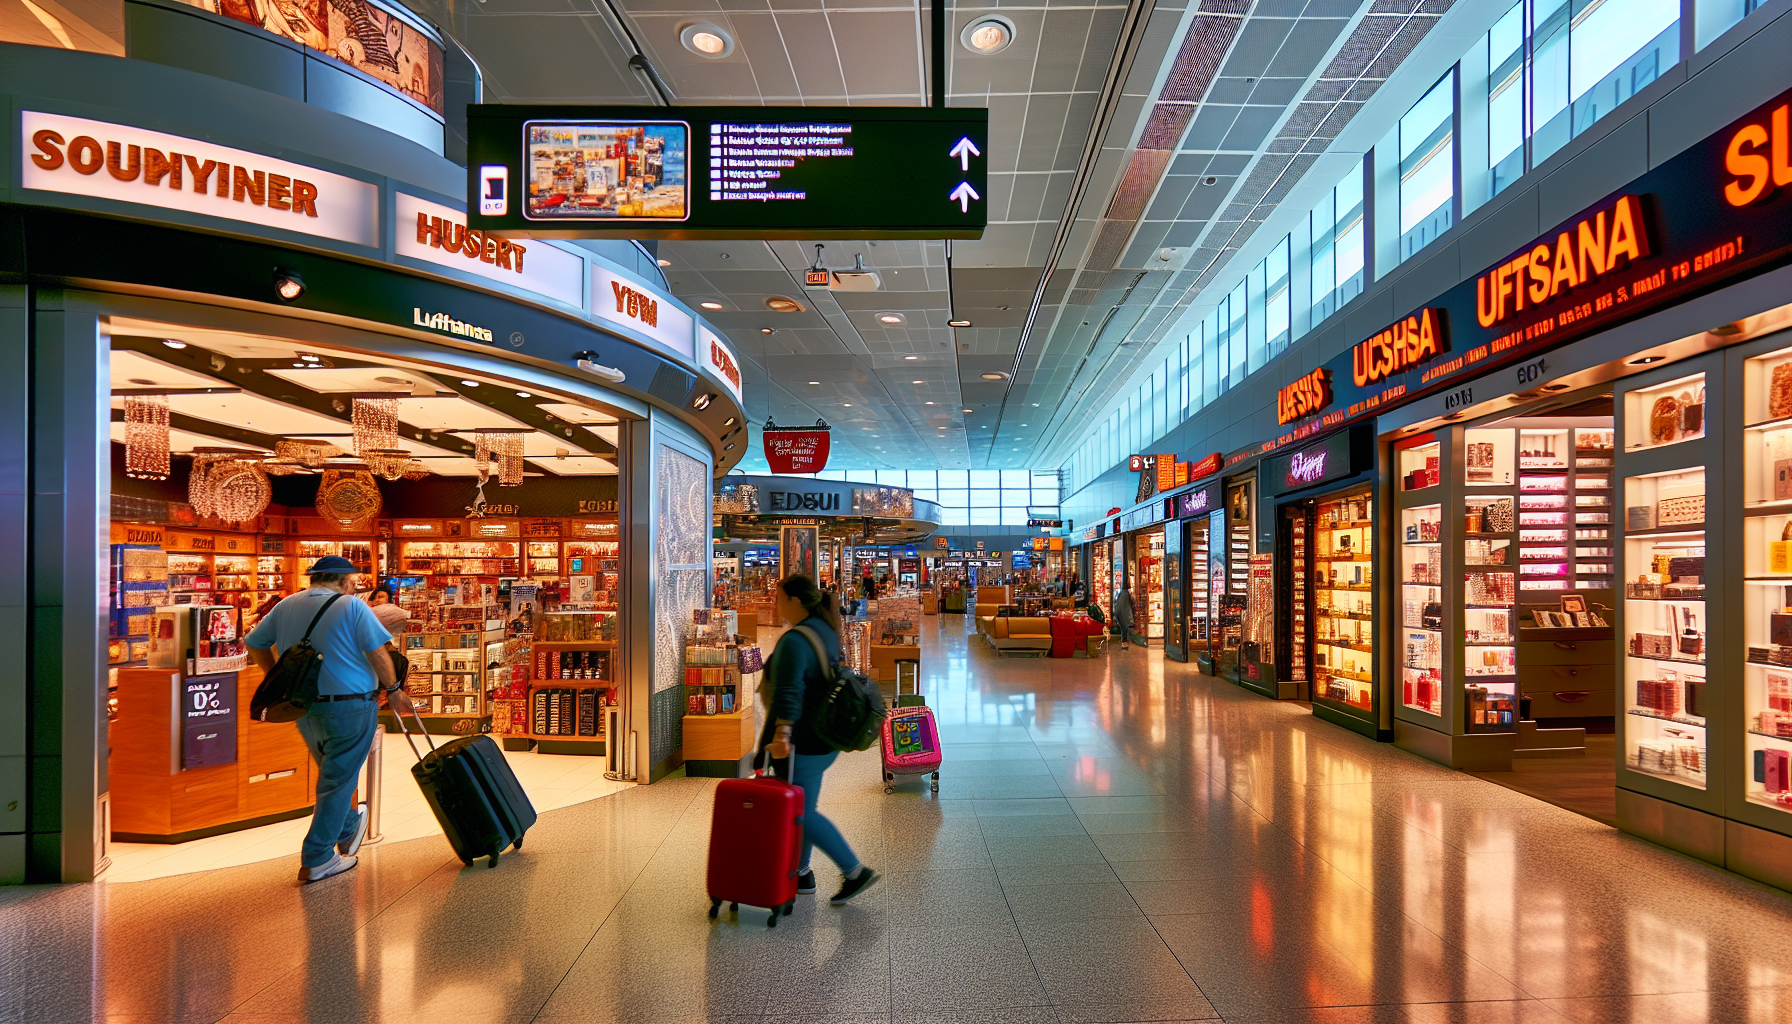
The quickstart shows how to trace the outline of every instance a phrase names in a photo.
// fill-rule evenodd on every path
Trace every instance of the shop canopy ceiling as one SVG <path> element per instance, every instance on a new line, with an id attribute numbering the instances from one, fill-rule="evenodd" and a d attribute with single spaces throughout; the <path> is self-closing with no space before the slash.
<path id="1" fill-rule="evenodd" d="M 835 425 L 836 468 L 1025 468 L 1103 409 L 1199 292 L 1301 181 L 1330 143 L 1453 5 L 1455 0 L 1113 0 L 1079 5 L 959 6 L 947 10 L 947 104 L 990 108 L 989 226 L 981 241 L 953 243 L 949 272 L 944 242 L 836 240 L 825 243 L 828 266 L 849 269 L 858 257 L 882 278 L 879 291 L 805 290 L 801 282 L 816 252 L 801 242 L 665 242 L 659 247 L 673 291 L 729 332 L 745 364 L 749 421 L 810 422 L 819 415 Z M 804 105 L 928 104 L 928 5 L 668 4 L 655 0 L 465 4 L 417 3 L 468 48 L 483 69 L 486 102 L 656 103 L 652 88 L 628 63 L 638 51 L 652 61 L 676 104 Z M 963 29 L 992 14 L 1013 23 L 1013 43 L 995 54 L 975 54 L 958 41 Z M 720 57 L 704 57 L 680 44 L 681 32 L 698 21 L 720 28 L 732 44 Z M 796 298 L 801 311 L 774 312 L 767 297 Z M 954 315 L 974 326 L 950 329 Z"/>
<path id="2" fill-rule="evenodd" d="M 352 398 L 387 397 L 396 399 L 399 442 L 434 475 L 475 477 L 475 435 L 481 430 L 522 431 L 526 473 L 557 476 L 615 476 L 618 418 L 602 409 L 523 391 L 499 381 L 385 359 L 378 360 L 274 339 L 118 319 L 111 323 L 112 440 L 124 442 L 124 393 L 169 392 L 170 449 L 178 455 L 199 447 L 226 447 L 271 454 L 280 438 L 325 439 L 353 454 Z"/>

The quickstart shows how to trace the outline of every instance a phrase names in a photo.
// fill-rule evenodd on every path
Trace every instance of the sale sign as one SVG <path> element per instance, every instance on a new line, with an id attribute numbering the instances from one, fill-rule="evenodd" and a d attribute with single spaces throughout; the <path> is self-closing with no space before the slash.
<path id="1" fill-rule="evenodd" d="M 769 422 L 762 433 L 762 442 L 764 454 L 771 471 L 776 474 L 790 474 L 818 472 L 826 468 L 830 449 L 831 435 L 829 425 L 818 420 L 814 427 L 800 428 L 780 428 Z"/>

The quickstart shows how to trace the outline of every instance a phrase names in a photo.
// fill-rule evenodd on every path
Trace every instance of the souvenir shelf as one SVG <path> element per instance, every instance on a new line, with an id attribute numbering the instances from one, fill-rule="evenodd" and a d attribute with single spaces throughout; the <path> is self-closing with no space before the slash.
<path id="1" fill-rule="evenodd" d="M 396 602 L 412 614 L 397 637 L 413 667 L 406 688 L 424 719 L 475 720 L 491 716 L 489 696 L 496 670 L 505 663 L 504 611 L 499 595 L 498 577 L 431 575 L 419 581 L 401 581 Z M 447 731 L 466 731 L 479 726 L 459 726 L 448 722 Z"/>
<path id="2" fill-rule="evenodd" d="M 1318 501 L 1314 520 L 1314 698 L 1333 700 L 1366 711 L 1373 710 L 1374 661 L 1373 604 L 1373 527 L 1370 492 L 1366 489 Z"/>
<path id="3" fill-rule="evenodd" d="M 158 545 L 121 543 L 110 545 L 110 583 L 108 664 L 146 664 L 148 654 L 150 629 L 155 609 L 171 603 L 168 582 L 168 555 Z"/>
<path id="4" fill-rule="evenodd" d="M 1142 535 L 1141 540 L 1146 546 L 1146 550 L 1139 553 L 1139 569 L 1144 600 L 1143 617 L 1144 635 L 1148 641 L 1161 642 L 1164 634 L 1163 576 L 1162 569 L 1164 550 L 1163 532 L 1159 530 Z"/>
<path id="5" fill-rule="evenodd" d="M 1463 663 L 1465 726 L 1468 732 L 1508 732 L 1517 729 L 1517 682 L 1516 613 L 1518 577 L 1517 573 L 1479 570 L 1463 573 L 1464 659 Z"/>
<path id="6" fill-rule="evenodd" d="M 1703 467 L 1628 477 L 1624 481 L 1625 532 L 1624 555 L 1624 658 L 1625 762 L 1630 769 L 1697 789 L 1707 788 L 1709 768 L 1706 713 L 1705 558 L 1705 472 Z"/>
<path id="7" fill-rule="evenodd" d="M 1741 790 L 1748 807 L 1772 809 L 1778 828 L 1792 828 L 1792 350 L 1781 349 L 1744 362 L 1743 436 L 1742 639 L 1745 649 L 1741 684 L 1743 716 Z"/>
<path id="8" fill-rule="evenodd" d="M 1442 716 L 1442 624 L 1443 612 L 1442 505 L 1428 505 L 1404 509 L 1401 513 L 1401 553 L 1402 700 L 1405 706 L 1433 715 Z"/>
<path id="9" fill-rule="evenodd" d="M 1211 549 L 1209 541 L 1210 517 L 1198 517 L 1190 522 L 1188 530 L 1188 550 L 1184 555 L 1187 575 L 1189 579 L 1186 636 L 1186 648 L 1191 662 L 1198 653 L 1209 653 L 1214 632 L 1214 615 L 1218 609 L 1213 608 L 1210 580 L 1211 562 Z"/>
<path id="10" fill-rule="evenodd" d="M 545 752 L 603 755 L 608 707 L 614 706 L 617 664 L 617 616 L 614 611 L 564 610 L 540 613 L 534 618 L 532 635 L 514 635 L 501 644 L 503 652 L 492 703 L 493 731 L 502 735 L 506 749 L 527 749 L 535 743 Z"/>

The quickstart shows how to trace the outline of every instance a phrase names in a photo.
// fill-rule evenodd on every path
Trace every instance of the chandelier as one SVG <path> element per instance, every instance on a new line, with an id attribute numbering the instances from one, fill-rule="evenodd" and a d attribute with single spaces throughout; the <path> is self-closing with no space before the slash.
<path id="1" fill-rule="evenodd" d="M 395 448 L 393 449 L 368 449 L 360 452 L 369 470 L 376 476 L 389 481 L 395 481 L 404 477 L 413 465 L 420 469 L 422 465 L 414 460 L 408 450 Z"/>
<path id="2" fill-rule="evenodd" d="M 352 403 L 352 419 L 354 443 L 357 455 L 366 458 L 369 451 L 390 451 L 399 447 L 398 427 L 398 402 L 396 398 L 353 398 Z"/>
<path id="3" fill-rule="evenodd" d="M 133 395 L 124 397 L 126 461 L 126 473 L 129 478 L 159 481 L 166 480 L 170 472 L 170 425 L 168 401 L 166 395 Z"/>
<path id="4" fill-rule="evenodd" d="M 478 470 L 479 483 L 483 484 L 489 477 L 488 463 L 495 460 L 498 464 L 500 486 L 509 487 L 519 486 L 523 482 L 524 472 L 523 442 L 527 431 L 478 431 L 475 436 L 475 460 Z"/>
<path id="5" fill-rule="evenodd" d="M 228 523 L 239 524 L 254 519 L 265 511 L 271 499 L 271 487 L 260 458 L 239 450 L 224 448 L 196 448 L 193 454 L 193 467 L 189 480 L 189 502 L 201 517 L 215 517 Z"/>
<path id="6" fill-rule="evenodd" d="M 327 441 L 311 439 L 296 438 L 277 440 L 275 447 L 275 455 L 282 463 L 301 465 L 315 468 L 320 467 L 330 459 L 343 455 L 345 451 L 340 447 Z"/>
<path id="7" fill-rule="evenodd" d="M 368 470 L 360 468 L 329 468 L 324 470 L 314 505 L 320 515 L 346 528 L 353 528 L 367 523 L 378 514 L 382 506 L 381 495 L 376 482 Z"/>

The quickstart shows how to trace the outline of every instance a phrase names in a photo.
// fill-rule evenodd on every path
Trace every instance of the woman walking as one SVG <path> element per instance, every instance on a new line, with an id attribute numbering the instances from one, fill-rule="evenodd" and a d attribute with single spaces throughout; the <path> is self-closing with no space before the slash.
<path id="1" fill-rule="evenodd" d="M 1114 622 L 1120 631 L 1123 650 L 1129 649 L 1130 632 L 1134 621 L 1134 608 L 1129 581 L 1123 582 L 1115 598 L 1113 609 Z"/>
<path id="2" fill-rule="evenodd" d="M 828 699 L 832 666 L 840 659 L 839 623 L 835 600 L 807 575 L 795 574 L 783 579 L 775 591 L 775 611 L 791 628 L 779 639 L 766 670 L 766 683 L 769 687 L 767 724 L 760 743 L 775 770 L 788 757 L 786 781 L 801 788 L 804 795 L 803 839 L 797 893 L 815 894 L 817 884 L 810 865 L 813 849 L 818 845 L 843 873 L 842 887 L 829 901 L 838 906 L 856 897 L 880 877 L 860 861 L 835 825 L 816 810 L 825 772 L 835 761 L 839 753 L 815 735 L 811 725 L 815 711 Z M 803 631 L 811 632 L 828 655 L 825 666 Z"/>

